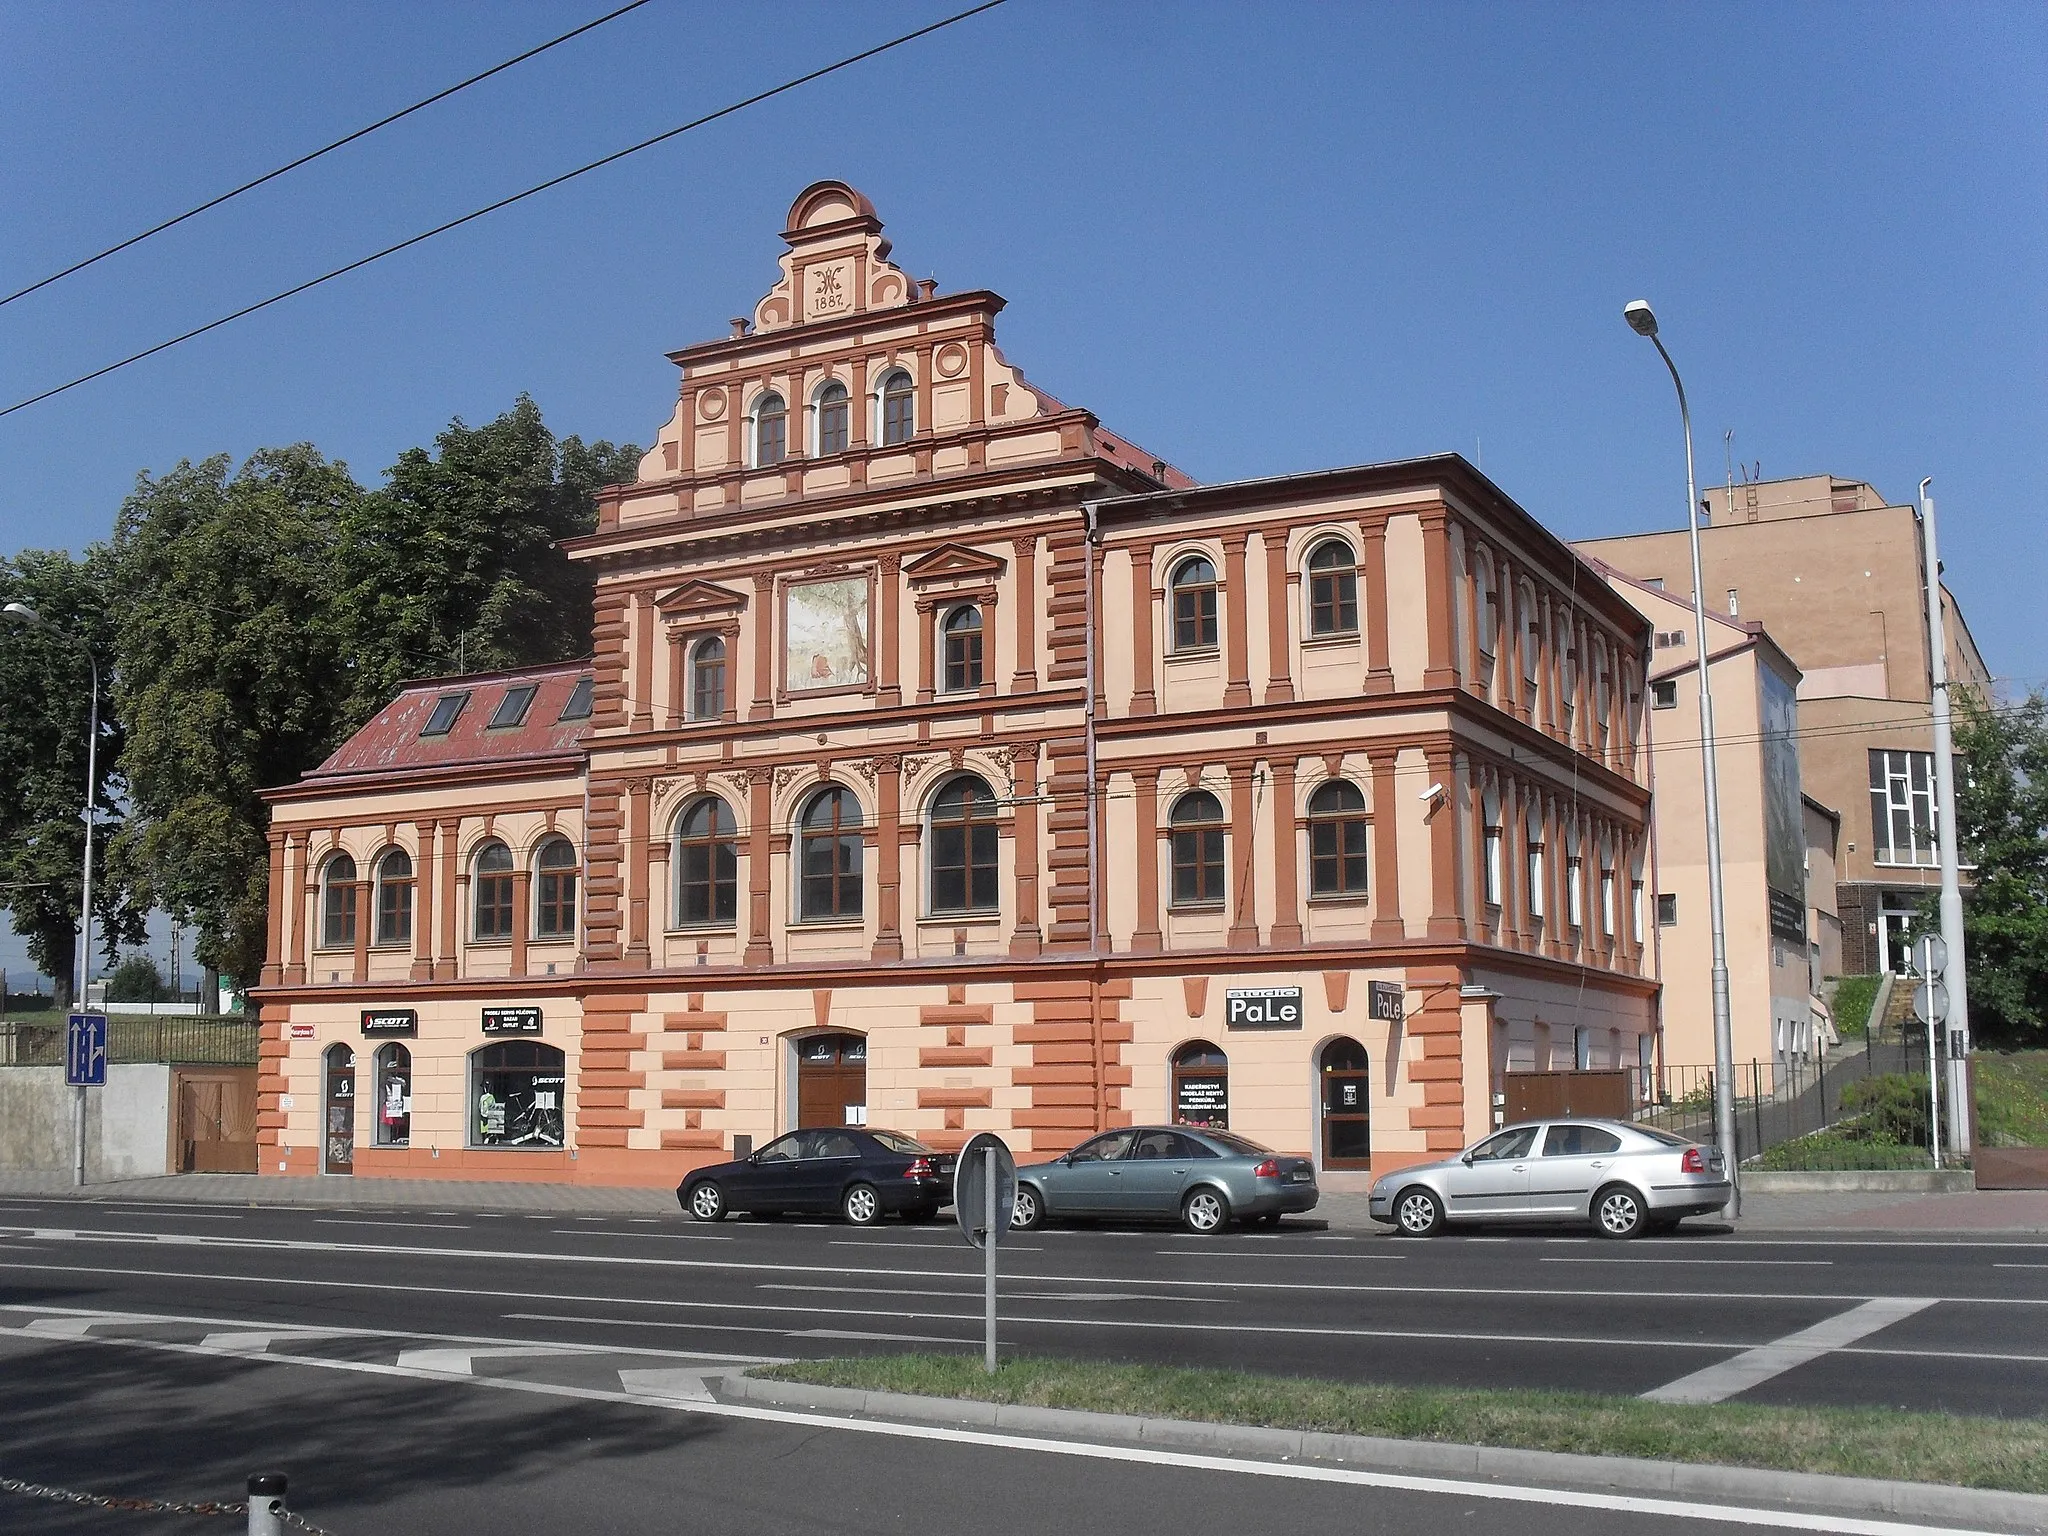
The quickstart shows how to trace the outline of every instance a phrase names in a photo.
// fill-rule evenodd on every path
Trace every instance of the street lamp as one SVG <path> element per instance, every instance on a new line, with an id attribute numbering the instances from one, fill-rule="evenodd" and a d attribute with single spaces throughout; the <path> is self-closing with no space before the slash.
<path id="1" fill-rule="evenodd" d="M 1726 944 L 1716 753 L 1702 570 L 1699 518 L 1689 408 L 1680 375 L 1658 335 L 1658 323 L 1648 301 L 1636 300 L 1624 306 L 1624 319 L 1635 333 L 1653 342 L 1676 387 L 1685 441 L 1687 500 L 1694 609 L 1712 949 L 1711 973 L 1715 1060 L 1715 1130 L 1731 1185 L 1730 1215 L 1739 1217 L 1741 1205 L 1733 1097 L 1733 1046 Z"/>
<path id="2" fill-rule="evenodd" d="M 98 728 L 97 705 L 100 684 L 96 658 L 89 643 L 50 624 L 30 605 L 16 600 L 0 607 L 0 615 L 25 626 L 44 628 L 76 645 L 87 657 L 91 674 L 91 686 L 88 743 L 88 781 L 82 817 L 85 827 L 82 884 L 82 935 L 78 959 L 78 980 L 74 1009 L 86 1008 L 92 944 L 92 877 L 97 781 L 96 756 Z M 74 1185 L 84 1184 L 84 1088 L 75 1089 L 74 1118 Z"/>

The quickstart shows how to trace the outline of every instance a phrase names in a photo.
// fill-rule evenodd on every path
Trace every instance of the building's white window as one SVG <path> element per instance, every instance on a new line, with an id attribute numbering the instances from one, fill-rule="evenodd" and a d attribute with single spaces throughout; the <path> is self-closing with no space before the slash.
<path id="1" fill-rule="evenodd" d="M 1727 604 L 1726 611 L 1731 616 L 1739 616 L 1739 589 L 1727 589 Z"/>
<path id="2" fill-rule="evenodd" d="M 1567 922 L 1574 928 L 1583 926 L 1584 907 L 1583 896 L 1583 872 L 1582 859 L 1576 854 L 1570 854 L 1566 861 Z"/>
<path id="3" fill-rule="evenodd" d="M 1672 709 L 1677 707 L 1678 701 L 1677 681 L 1673 680 L 1662 680 L 1651 683 L 1652 708 L 1656 710 Z"/>
<path id="4" fill-rule="evenodd" d="M 1591 1064 L 1592 1031 L 1584 1025 L 1574 1028 L 1574 1061 L 1576 1069 L 1581 1071 L 1590 1070 Z"/>
<path id="5" fill-rule="evenodd" d="M 1490 793 L 1484 803 L 1483 859 L 1482 864 L 1483 898 L 1486 905 L 1497 908 L 1503 903 L 1503 833 L 1498 802 Z"/>
<path id="6" fill-rule="evenodd" d="M 1939 861 L 1935 835 L 1935 806 L 1931 752 L 1873 749 L 1869 753 L 1869 783 L 1873 829 L 1873 859 L 1879 865 L 1935 866 Z"/>
<path id="7" fill-rule="evenodd" d="M 1603 935 L 1611 937 L 1616 933 L 1616 908 L 1617 892 L 1616 873 L 1611 869 L 1603 868 L 1600 875 L 1600 894 Z"/>
<path id="8" fill-rule="evenodd" d="M 1637 945 L 1643 942 L 1645 934 L 1645 903 L 1646 893 L 1644 881 L 1636 879 L 1631 882 L 1631 938 Z"/>

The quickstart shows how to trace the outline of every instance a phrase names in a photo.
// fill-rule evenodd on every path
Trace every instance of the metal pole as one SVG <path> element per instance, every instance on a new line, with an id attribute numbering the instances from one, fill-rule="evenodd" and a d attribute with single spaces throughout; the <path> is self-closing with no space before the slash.
<path id="1" fill-rule="evenodd" d="M 985 1149 L 984 1234 L 985 1371 L 993 1376 L 997 1369 L 996 1315 L 996 1262 L 999 1172 L 996 1147 L 991 1145 Z"/>
<path id="2" fill-rule="evenodd" d="M 99 682 L 96 657 L 87 643 L 78 641 L 87 656 L 91 673 L 88 746 L 88 783 L 83 815 L 85 829 L 82 886 L 82 939 L 79 960 L 78 1010 L 88 1009 L 87 992 L 91 962 L 93 923 L 91 908 L 96 789 L 97 705 Z M 85 1182 L 86 1146 L 86 1089 L 81 1085 L 74 1088 L 74 1187 L 82 1187 Z"/>
<path id="3" fill-rule="evenodd" d="M 1943 976 L 1948 1008 L 1942 1024 L 1952 1037 L 1960 1033 L 1959 1052 L 1949 1053 L 1949 1144 L 1958 1154 L 1970 1150 L 1971 1133 L 1965 1059 L 1970 1048 L 1963 911 L 1960 892 L 1951 729 L 1951 704 L 1947 674 L 1935 508 L 1928 490 L 1932 477 L 1920 481 L 1919 492 L 1926 584 L 1933 723 L 1933 749 L 1940 876 L 1939 922 L 1947 953 Z"/>
<path id="4" fill-rule="evenodd" d="M 1716 1138 L 1724 1156 L 1731 1185 L 1728 1215 L 1740 1217 L 1741 1201 L 1733 1092 L 1733 1053 L 1729 973 L 1727 961 L 1716 749 L 1703 585 L 1702 562 L 1693 444 L 1688 403 L 1678 369 L 1654 330 L 1649 335 L 1672 378 L 1678 395 L 1685 441 L 1687 499 L 1694 610 L 1712 950 L 1711 986 L 1717 1083 L 1715 1108 Z"/>
<path id="5" fill-rule="evenodd" d="M 1942 1165 L 1939 1088 L 1940 1061 L 1936 1048 L 1938 1025 L 1936 1016 L 1945 1012 L 1936 1006 L 1940 983 L 1931 974 L 1931 942 L 1927 936 L 1920 941 L 1921 955 L 1920 973 L 1925 980 L 1929 1002 L 1927 1024 L 1929 1048 L 1928 1070 L 1930 1095 L 1930 1138 L 1933 1166 L 1938 1170 Z"/>
<path id="6" fill-rule="evenodd" d="M 282 1472 L 251 1475 L 247 1482 L 247 1536 L 284 1536 L 285 1526 L 287 1478 Z"/>

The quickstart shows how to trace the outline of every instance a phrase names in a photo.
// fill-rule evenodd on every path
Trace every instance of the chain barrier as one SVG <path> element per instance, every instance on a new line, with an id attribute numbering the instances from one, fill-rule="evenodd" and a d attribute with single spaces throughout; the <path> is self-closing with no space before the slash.
<path id="1" fill-rule="evenodd" d="M 0 1475 L 0 1491 L 80 1506 L 120 1511 L 203 1516 L 246 1516 L 249 1507 L 246 1500 L 187 1503 L 142 1497 L 95 1494 L 53 1487 Z M 279 1514 L 286 1526 L 311 1536 L 330 1536 L 327 1532 L 288 1510 Z"/>

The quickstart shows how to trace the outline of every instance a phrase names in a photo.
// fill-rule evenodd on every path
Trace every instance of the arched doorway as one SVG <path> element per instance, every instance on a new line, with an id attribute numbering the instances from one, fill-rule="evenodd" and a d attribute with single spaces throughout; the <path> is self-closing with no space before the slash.
<path id="1" fill-rule="evenodd" d="M 1226 1054 L 1210 1042 L 1197 1040 L 1183 1045 L 1172 1056 L 1172 1109 L 1174 1122 L 1219 1130 L 1228 1129 L 1228 1064 Z"/>
<path id="2" fill-rule="evenodd" d="M 1364 1046 L 1347 1037 L 1338 1037 L 1326 1043 L 1318 1058 L 1322 1125 L 1322 1165 L 1331 1169 L 1356 1169 L 1370 1167 L 1369 1099 L 1370 1095 L 1369 1058 Z"/>
<path id="3" fill-rule="evenodd" d="M 842 1033 L 810 1036 L 797 1041 L 798 1128 L 866 1124 L 866 1065 L 867 1043 L 863 1036 Z"/>
<path id="4" fill-rule="evenodd" d="M 352 1174 L 355 1131 L 355 1052 L 345 1044 L 334 1044 L 325 1053 L 325 1085 L 323 1111 L 323 1145 L 322 1172 L 329 1174 Z"/>

